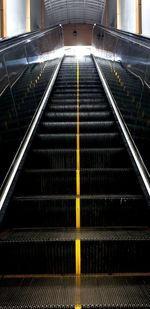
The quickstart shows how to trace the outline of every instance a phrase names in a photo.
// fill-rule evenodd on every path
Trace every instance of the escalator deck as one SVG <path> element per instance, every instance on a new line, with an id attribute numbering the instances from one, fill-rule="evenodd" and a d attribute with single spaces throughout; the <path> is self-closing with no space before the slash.
<path id="1" fill-rule="evenodd" d="M 3 220 L 0 236 L 0 309 L 13 308 L 105 308 L 150 308 L 150 249 L 149 210 L 139 182 L 138 178 L 114 115 L 105 93 L 92 58 L 88 55 L 79 60 L 74 57 L 66 56 L 63 60 L 56 81 L 32 143 L 29 152 Z"/>

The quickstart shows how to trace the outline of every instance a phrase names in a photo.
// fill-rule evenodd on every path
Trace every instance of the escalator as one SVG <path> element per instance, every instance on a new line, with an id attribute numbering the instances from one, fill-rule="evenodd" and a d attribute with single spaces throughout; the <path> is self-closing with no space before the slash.
<path id="1" fill-rule="evenodd" d="M 150 308 L 150 250 L 149 209 L 142 189 L 140 177 L 134 166 L 133 161 L 113 111 L 109 103 L 98 75 L 95 65 L 91 56 L 85 56 L 79 60 L 72 56 L 66 56 L 63 60 L 51 95 L 44 111 L 10 201 L 2 223 L 0 237 L 0 309 L 37 308 Z"/>

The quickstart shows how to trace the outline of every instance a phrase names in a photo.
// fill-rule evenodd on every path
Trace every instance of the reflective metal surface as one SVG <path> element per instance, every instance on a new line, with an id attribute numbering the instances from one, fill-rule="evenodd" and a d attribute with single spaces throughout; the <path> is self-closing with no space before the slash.
<path id="1" fill-rule="evenodd" d="M 115 99 L 130 132 L 138 148 L 148 170 L 150 171 L 150 106 L 149 108 L 150 96 L 150 40 L 146 40 L 133 35 L 132 36 L 132 40 L 130 35 L 113 31 L 102 27 L 96 26 L 93 31 L 93 50 L 99 65 L 108 83 L 112 93 Z"/>
<path id="2" fill-rule="evenodd" d="M 56 27 L 58 28 L 41 33 L 35 35 L 29 38 L 27 37 L 22 43 L 14 45 L 12 40 L 12 46 L 9 44 L 8 48 L 0 49 L 0 125 L 0 183 L 1 185 L 10 165 L 30 123 L 43 95 L 48 83 L 52 77 L 62 55 L 63 40 L 62 35 L 62 27 Z"/>

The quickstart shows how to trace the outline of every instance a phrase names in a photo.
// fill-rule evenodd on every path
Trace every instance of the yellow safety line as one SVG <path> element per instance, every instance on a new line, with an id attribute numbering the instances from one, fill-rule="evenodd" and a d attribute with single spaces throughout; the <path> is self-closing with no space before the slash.
<path id="1" fill-rule="evenodd" d="M 76 275 L 79 276 L 80 276 L 81 272 L 81 242 L 78 238 L 75 242 L 75 248 L 76 262 Z"/>
<path id="2" fill-rule="evenodd" d="M 80 197 L 76 197 L 76 228 L 79 229 L 80 227 Z M 77 172 L 76 173 L 76 179 L 80 177 L 79 176 Z"/>
<path id="3" fill-rule="evenodd" d="M 77 124 L 76 143 L 76 229 L 80 229 L 80 75 L 79 64 L 77 60 L 77 77 L 76 75 L 77 83 Z M 75 251 L 76 269 L 76 275 L 79 276 L 80 276 L 81 272 L 81 243 L 80 239 L 77 239 L 75 242 Z M 80 308 L 80 306 L 77 306 L 77 308 Z"/>
<path id="4" fill-rule="evenodd" d="M 81 309 L 81 305 L 75 305 L 75 309 Z"/>
<path id="5" fill-rule="evenodd" d="M 80 227 L 80 92 L 79 94 L 80 89 L 79 88 L 80 78 L 79 63 L 77 62 L 77 98 L 77 125 L 76 142 L 76 228 L 79 229 Z"/>

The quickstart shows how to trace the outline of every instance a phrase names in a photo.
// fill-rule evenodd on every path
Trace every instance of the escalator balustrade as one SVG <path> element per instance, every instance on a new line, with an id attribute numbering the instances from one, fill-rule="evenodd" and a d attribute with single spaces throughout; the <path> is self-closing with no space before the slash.
<path id="1" fill-rule="evenodd" d="M 150 282 L 149 278 L 150 270 L 150 250 L 149 211 L 148 206 L 119 128 L 102 86 L 95 66 L 91 57 L 86 56 L 80 60 L 70 56 L 66 56 L 63 61 L 52 92 L 40 122 L 2 224 L 0 238 L 0 272 L 2 276 L 0 283 L 0 308 L 82 308 L 145 308 L 150 306 Z"/>

